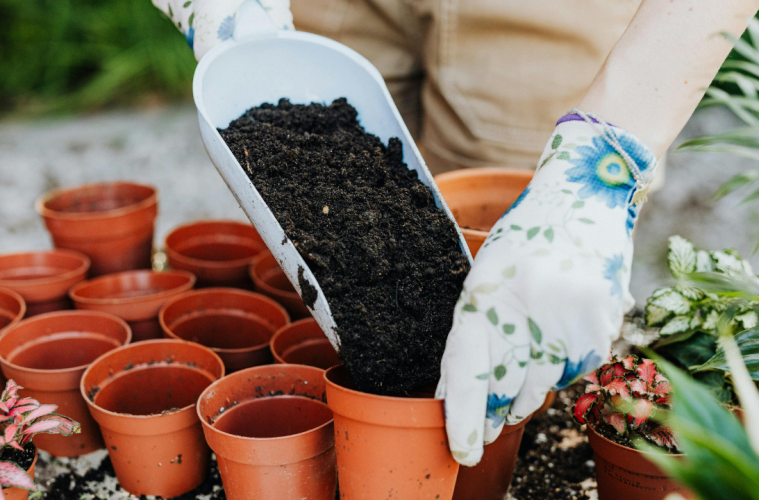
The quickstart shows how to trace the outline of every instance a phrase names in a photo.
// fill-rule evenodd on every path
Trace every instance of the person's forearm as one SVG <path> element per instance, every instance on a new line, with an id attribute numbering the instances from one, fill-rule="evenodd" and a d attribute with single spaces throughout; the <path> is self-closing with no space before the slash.
<path id="1" fill-rule="evenodd" d="M 594 113 L 634 134 L 658 156 L 663 154 L 689 119 L 733 45 L 723 37 L 722 33 L 729 33 L 737 37 L 744 31 L 748 19 L 754 15 L 759 7 L 758 0 L 644 0 L 633 20 L 608 57 L 579 106 L 581 110 Z"/>

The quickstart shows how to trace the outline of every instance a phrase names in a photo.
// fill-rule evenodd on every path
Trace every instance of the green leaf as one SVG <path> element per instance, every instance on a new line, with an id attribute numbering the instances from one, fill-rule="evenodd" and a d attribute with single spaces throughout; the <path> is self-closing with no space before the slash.
<path id="1" fill-rule="evenodd" d="M 570 160 L 570 155 L 568 151 L 563 151 L 558 154 L 557 159 L 562 160 Z"/>
<path id="2" fill-rule="evenodd" d="M 677 280 L 696 271 L 697 256 L 693 244 L 689 241 L 676 235 L 669 238 L 668 257 L 668 264 L 670 271 Z"/>
<path id="3" fill-rule="evenodd" d="M 504 278 L 509 279 L 514 277 L 516 273 L 516 269 L 515 266 L 510 266 L 501 273 Z"/>
<path id="4" fill-rule="evenodd" d="M 489 377 L 489 373 L 484 373 L 479 375 L 478 376 L 477 374 L 476 379 L 481 380 L 487 380 Z"/>
<path id="5" fill-rule="evenodd" d="M 539 225 L 538 227 L 534 227 L 528 230 L 527 233 L 527 239 L 530 240 L 535 236 L 537 235 L 540 230 L 540 229 Z"/>
<path id="6" fill-rule="evenodd" d="M 527 362 L 525 361 L 519 361 L 518 363 L 519 367 L 524 368 L 527 364 Z"/>
<path id="7" fill-rule="evenodd" d="M 451 452 L 454 457 L 455 458 L 459 460 L 463 460 L 467 458 L 469 453 L 470 452 L 466 452 L 453 450 Z"/>
<path id="8" fill-rule="evenodd" d="M 532 337 L 537 344 L 540 344 L 542 341 L 542 333 L 540 329 L 536 323 L 532 319 L 528 317 L 528 323 L 529 327 Z"/>
<path id="9" fill-rule="evenodd" d="M 548 352 L 548 357 L 549 361 L 553 364 L 560 364 L 562 363 L 566 360 L 553 354 L 549 353 Z"/>
<path id="10" fill-rule="evenodd" d="M 552 228 L 549 228 L 545 230 L 543 234 L 548 241 L 551 242 L 553 241 L 554 236 L 554 232 Z"/>
<path id="11" fill-rule="evenodd" d="M 186 8 L 190 6 L 192 2 L 192 0 L 190 0 L 186 1 L 183 5 L 183 8 Z"/>
<path id="12" fill-rule="evenodd" d="M 700 365 L 710 359 L 715 353 L 717 348 L 714 337 L 708 334 L 701 332 L 697 332 L 691 336 L 687 337 L 682 341 L 674 343 L 661 345 L 657 344 L 656 352 L 667 355 L 668 359 L 674 360 L 683 367 L 687 368 L 696 365 Z"/>
<path id="13" fill-rule="evenodd" d="M 558 353 L 562 352 L 561 351 L 561 349 L 555 344 L 551 342 L 550 342 L 545 345 L 548 347 L 548 348 Z"/>
<path id="14" fill-rule="evenodd" d="M 499 381 L 505 376 L 507 371 L 505 366 L 502 364 L 498 365 L 494 368 L 494 376 L 497 381 Z"/>
<path id="15" fill-rule="evenodd" d="M 467 312 L 476 312 L 477 310 L 476 306 L 470 303 L 468 303 L 464 305 L 462 309 Z"/>
<path id="16" fill-rule="evenodd" d="M 759 380 L 759 328 L 755 328 L 741 332 L 735 336 L 735 341 L 739 348 L 744 361 L 753 380 Z M 694 371 L 698 372 L 706 370 L 718 370 L 730 372 L 723 347 L 719 347 L 713 357 L 700 366 L 696 367 Z"/>
<path id="17" fill-rule="evenodd" d="M 503 324 L 502 328 L 505 334 L 510 335 L 514 333 L 515 331 L 515 325 L 506 323 L 507 324 Z"/>
<path id="18" fill-rule="evenodd" d="M 486 315 L 488 319 L 493 325 L 497 325 L 498 323 L 498 317 L 496 312 L 494 308 L 491 307 L 486 313 Z"/>
<path id="19" fill-rule="evenodd" d="M 542 358 L 542 357 L 544 353 L 542 350 L 537 350 L 532 347 L 531 346 L 531 350 L 530 357 L 533 359 L 537 359 L 535 360 Z"/>
<path id="20" fill-rule="evenodd" d="M 571 190 L 567 189 L 562 189 L 561 191 L 564 193 L 569 194 L 573 194 L 573 192 Z"/>
<path id="21" fill-rule="evenodd" d="M 580 208 L 584 207 L 585 203 L 585 202 L 581 200 L 578 200 L 574 202 L 571 207 L 574 208 Z"/>
<path id="22" fill-rule="evenodd" d="M 471 446 L 473 446 L 477 440 L 478 434 L 476 429 L 472 431 L 472 433 L 468 436 L 467 440 L 467 443 Z"/>
<path id="23" fill-rule="evenodd" d="M 521 230 L 522 228 L 520 226 L 516 225 L 512 225 L 510 226 L 512 230 Z"/>
<path id="24" fill-rule="evenodd" d="M 482 283 L 473 288 L 473 293 L 489 294 L 494 292 L 498 290 L 498 285 L 490 283 Z"/>
<path id="25" fill-rule="evenodd" d="M 560 134 L 556 134 L 553 139 L 552 142 L 552 149 L 556 149 L 561 145 L 563 138 Z"/>
<path id="26" fill-rule="evenodd" d="M 583 223 L 588 224 L 594 224 L 594 221 L 591 220 L 586 218 L 579 218 L 578 220 Z"/>
<path id="27" fill-rule="evenodd" d="M 669 289 L 665 291 L 651 300 L 651 304 L 664 309 L 670 312 L 681 315 L 689 313 L 692 305 L 691 301 L 681 295 L 681 294 L 674 290 Z"/>
<path id="28" fill-rule="evenodd" d="M 170 2 L 168 5 L 169 13 L 169 15 L 172 19 L 173 17 L 173 12 Z"/>
<path id="29" fill-rule="evenodd" d="M 676 316 L 665 323 L 659 331 L 660 335 L 664 336 L 682 332 L 686 331 L 690 328 L 690 324 L 691 318 L 687 316 Z"/>
<path id="30" fill-rule="evenodd" d="M 189 27 L 192 27 L 194 19 L 195 13 L 193 12 L 189 17 L 188 21 Z"/>

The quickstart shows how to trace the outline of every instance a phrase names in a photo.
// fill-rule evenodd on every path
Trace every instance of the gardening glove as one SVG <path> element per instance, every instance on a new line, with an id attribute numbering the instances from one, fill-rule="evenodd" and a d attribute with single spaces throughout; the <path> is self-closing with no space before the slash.
<path id="1" fill-rule="evenodd" d="M 609 354 L 612 341 L 619 336 L 624 314 L 635 304 L 628 290 L 633 249 L 631 232 L 656 167 L 656 158 L 635 136 L 578 110 L 573 110 L 560 120 L 543 154 L 532 182 L 491 230 L 470 271 L 455 310 L 452 329 L 447 340 L 436 397 L 445 400 L 446 421 L 449 444 L 456 461 L 470 467 L 480 462 L 484 445 L 496 440 L 504 424 L 518 424 L 541 406 L 548 391 L 563 389 L 602 364 Z"/>
<path id="2" fill-rule="evenodd" d="M 153 0 L 153 4 L 167 15 L 184 35 L 198 62 L 203 55 L 214 46 L 222 41 L 232 38 L 238 23 L 242 19 L 247 19 L 243 11 L 250 8 L 251 4 L 258 4 L 264 9 L 275 28 L 280 29 L 294 29 L 289 0 Z M 241 8 L 244 3 L 249 5 Z"/>

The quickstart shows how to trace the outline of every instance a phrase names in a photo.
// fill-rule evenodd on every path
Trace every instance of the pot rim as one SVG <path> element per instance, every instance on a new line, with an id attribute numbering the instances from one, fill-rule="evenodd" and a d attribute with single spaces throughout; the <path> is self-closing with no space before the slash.
<path id="1" fill-rule="evenodd" d="M 210 349 L 199 344 L 182 340 L 170 339 L 152 339 L 133 344 L 126 344 L 120 347 L 107 352 L 96 359 L 87 367 L 82 375 L 79 385 L 80 393 L 90 408 L 109 416 L 118 418 L 129 419 L 133 421 L 145 420 L 159 418 L 166 418 L 166 415 L 161 414 L 141 415 L 135 415 L 124 413 L 120 413 L 108 410 L 95 403 L 89 398 L 85 387 L 84 382 L 91 369 L 98 363 L 108 356 L 119 350 L 133 347 L 159 343 L 176 343 L 189 344 L 195 348 L 208 350 L 219 364 L 220 368 L 220 377 L 213 381 L 209 386 L 224 378 L 226 374 L 225 366 L 221 358 L 214 352 Z M 199 399 L 194 402 L 175 411 L 168 414 L 170 416 L 176 416 L 185 415 L 192 410 L 193 406 L 197 407 Z"/>
<path id="2" fill-rule="evenodd" d="M 20 294 L 14 290 L 9 288 L 0 286 L 0 293 L 6 294 L 10 296 L 18 302 L 20 306 L 18 314 L 13 318 L 9 324 L 2 328 L 0 328 L 0 336 L 4 335 L 10 328 L 15 326 L 21 321 L 22 321 L 26 313 L 27 307 L 26 302 Z"/>
<path id="3" fill-rule="evenodd" d="M 277 350 L 274 349 L 275 344 L 275 340 L 278 339 L 283 331 L 289 328 L 297 327 L 308 322 L 315 322 L 318 328 L 318 322 L 313 318 L 304 318 L 299 320 L 293 321 L 283 326 L 276 330 L 269 341 L 269 345 L 273 356 L 276 362 L 283 364 L 290 364 L 292 363 L 287 363 Z M 328 343 L 329 341 L 325 334 L 324 338 Z"/>
<path id="4" fill-rule="evenodd" d="M 88 310 L 66 310 L 64 311 L 54 311 L 37 315 L 14 324 L 2 333 L 1 337 L 13 330 L 31 323 L 43 321 L 50 317 L 71 316 L 95 316 L 111 320 L 119 324 L 127 331 L 127 339 L 120 347 L 131 344 L 132 338 L 132 332 L 131 328 L 126 321 L 112 314 L 98 311 Z M 1 363 L 13 368 L 16 370 L 34 374 L 39 374 L 52 375 L 70 373 L 83 370 L 90 366 L 94 361 L 88 364 L 68 368 L 54 369 L 26 368 L 8 361 L 0 355 Z M 52 335 L 62 332 L 52 332 Z"/>
<path id="5" fill-rule="evenodd" d="M 154 186 L 124 181 L 117 181 L 113 182 L 102 182 L 85 184 L 70 188 L 57 188 L 49 191 L 38 197 L 35 203 L 35 209 L 39 215 L 45 218 L 73 221 L 95 220 L 107 218 L 113 218 L 122 216 L 137 212 L 157 204 L 158 200 L 158 191 Z M 48 208 L 46 204 L 55 198 L 67 193 L 104 186 L 126 186 L 136 186 L 152 190 L 152 194 L 142 201 L 126 206 L 113 209 L 93 212 L 62 212 Z"/>
<path id="6" fill-rule="evenodd" d="M 512 177 L 517 177 L 526 179 L 530 179 L 535 175 L 535 170 L 506 167 L 475 167 L 455 170 L 438 174 L 434 176 L 436 184 L 441 181 L 455 181 L 462 178 L 467 178 L 487 176 Z"/>
<path id="7" fill-rule="evenodd" d="M 43 250 L 0 255 L 0 260 L 7 257 L 15 257 L 36 255 L 43 254 L 59 254 L 66 255 L 81 261 L 81 264 L 75 269 L 67 271 L 63 273 L 47 277 L 24 280 L 16 280 L 0 279 L 0 287 L 12 288 L 10 284 L 22 285 L 26 287 L 46 285 L 65 281 L 81 274 L 86 274 L 91 266 L 91 259 L 87 256 L 79 251 L 68 249 L 53 249 L 51 250 Z"/>
<path id="8" fill-rule="evenodd" d="M 278 266 L 276 259 L 268 248 L 263 250 L 251 260 L 248 268 L 249 274 L 257 289 L 259 288 L 272 295 L 279 295 L 285 298 L 302 300 L 300 296 L 295 292 L 286 291 L 272 286 L 267 283 L 260 277 L 255 269 L 259 262 L 269 257 L 273 258 L 276 265 Z"/>
<path id="9" fill-rule="evenodd" d="M 177 251 L 168 244 L 169 238 L 176 232 L 185 228 L 197 225 L 218 223 L 225 224 L 234 224 L 242 227 L 256 229 L 251 225 L 242 222 L 230 219 L 202 219 L 175 227 L 164 239 L 163 251 L 171 258 L 193 266 L 217 269 L 223 269 L 248 266 L 251 262 L 265 247 L 256 254 L 251 257 L 231 260 L 219 261 L 215 261 L 205 260 L 187 256 Z M 216 233 L 214 234 L 226 235 L 226 233 Z M 211 235 L 215 233 L 208 233 Z"/>
<path id="10" fill-rule="evenodd" d="M 180 294 L 193 288 L 197 279 L 195 275 L 189 271 L 177 270 L 154 271 L 149 269 L 140 269 L 108 274 L 78 283 L 70 288 L 67 295 L 76 303 L 91 305 L 114 305 L 137 304 L 143 302 L 149 302 L 166 297 L 170 297 L 176 294 Z M 187 282 L 181 285 L 155 293 L 132 297 L 118 298 L 100 298 L 82 297 L 78 295 L 81 290 L 96 283 L 114 279 L 124 275 L 149 274 L 179 275 L 187 278 Z"/>
<path id="11" fill-rule="evenodd" d="M 344 364 L 341 364 L 331 367 L 324 371 L 324 377 L 327 387 L 331 386 L 340 391 L 348 392 L 353 396 L 364 397 L 377 400 L 398 402 L 401 403 L 415 403 L 433 405 L 438 405 L 445 400 L 441 399 L 437 399 L 436 397 L 428 398 L 404 397 L 380 395 L 359 391 L 355 389 L 351 389 L 338 384 L 330 380 L 329 376 L 338 369 L 345 368 Z"/>
<path id="12" fill-rule="evenodd" d="M 686 455 L 682 453 L 678 453 L 676 454 L 663 452 L 661 453 L 655 453 L 639 450 L 636 448 L 630 448 L 626 446 L 621 445 L 610 440 L 595 430 L 592 425 L 588 423 L 586 425 L 588 433 L 592 432 L 595 436 L 599 438 L 608 444 L 612 445 L 613 447 L 634 452 L 637 452 L 645 456 L 650 455 L 662 455 L 677 458 L 685 457 Z"/>

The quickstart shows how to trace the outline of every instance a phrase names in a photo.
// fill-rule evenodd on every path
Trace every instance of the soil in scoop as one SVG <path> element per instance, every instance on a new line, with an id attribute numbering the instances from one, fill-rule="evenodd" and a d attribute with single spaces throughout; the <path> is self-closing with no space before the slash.
<path id="1" fill-rule="evenodd" d="M 340 356 L 359 390 L 382 394 L 396 394 L 437 381 L 446 338 L 451 327 L 454 307 L 469 268 L 459 244 L 454 224 L 434 204 L 431 192 L 403 162 L 402 143 L 393 137 L 386 146 L 359 125 L 356 110 L 341 97 L 328 106 L 319 104 L 295 105 L 283 98 L 277 105 L 265 104 L 250 110 L 219 132 L 321 285 L 334 316 L 342 346 Z M 317 294 L 304 294 L 304 301 L 311 307 Z M 301 289 L 310 288 L 300 272 Z"/>

